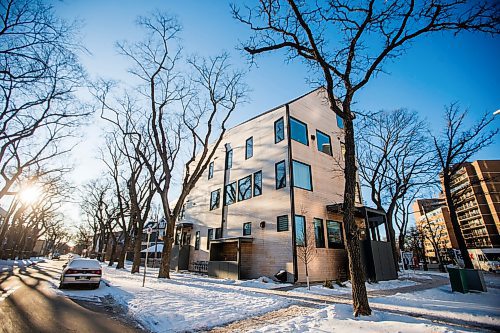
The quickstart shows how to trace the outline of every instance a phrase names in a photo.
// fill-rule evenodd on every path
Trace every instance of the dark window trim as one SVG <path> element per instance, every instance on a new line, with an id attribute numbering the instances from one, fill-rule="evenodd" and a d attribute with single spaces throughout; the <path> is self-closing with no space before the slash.
<path id="1" fill-rule="evenodd" d="M 220 189 L 216 189 L 218 190 L 211 191 L 210 194 L 210 201 L 209 205 L 210 211 L 214 210 L 220 207 Z M 212 194 L 215 192 L 219 192 L 219 198 L 218 202 L 216 206 L 212 208 Z"/>
<path id="2" fill-rule="evenodd" d="M 252 222 L 245 222 L 247 223 L 243 223 L 243 236 L 250 236 L 252 233 Z M 250 225 L 250 231 L 247 235 L 245 232 L 246 229 L 245 228 L 246 225 Z"/>
<path id="3" fill-rule="evenodd" d="M 297 234 L 296 237 L 296 246 L 307 247 L 307 232 L 306 227 L 307 225 L 306 218 L 304 215 L 300 215 L 296 214 L 294 216 L 293 222 L 295 226 L 296 224 L 296 219 L 297 217 L 302 218 L 304 234 L 303 237 L 304 237 L 303 242 L 303 244 L 298 244 L 297 239 L 298 241 Z M 295 234 L 297 231 L 297 229 L 295 229 Z"/>
<path id="4" fill-rule="evenodd" d="M 326 248 L 325 237 L 325 228 L 324 221 L 323 219 L 314 217 L 313 220 L 313 227 L 315 239 L 315 247 L 318 248 Z M 318 239 L 316 233 L 316 222 L 320 222 L 321 224 L 322 235 L 323 237 L 322 242 L 322 246 L 318 246 Z"/>
<path id="5" fill-rule="evenodd" d="M 317 129 L 316 130 L 316 141 L 319 142 L 318 139 L 318 133 L 319 133 L 327 137 L 328 137 L 330 145 L 330 154 L 327 153 L 319 149 L 318 144 L 316 144 L 318 151 L 330 156 L 333 156 L 333 152 L 332 141 L 331 136 Z"/>
<path id="6" fill-rule="evenodd" d="M 288 215 L 279 215 L 281 216 L 277 216 L 277 232 L 280 232 L 289 231 L 289 222 Z M 287 223 L 286 229 L 281 229 L 279 228 L 280 224 L 279 223 L 279 219 L 282 217 L 286 217 Z"/>
<path id="7" fill-rule="evenodd" d="M 325 222 L 326 229 L 326 233 L 327 243 L 328 248 L 333 249 L 341 249 L 345 248 L 345 242 L 343 232 L 343 224 L 342 222 L 328 219 Z M 339 227 L 341 239 L 341 243 L 331 243 L 334 245 L 330 246 L 330 244 L 328 234 L 328 222 L 334 222 L 340 225 L 339 226 Z"/>
<path id="8" fill-rule="evenodd" d="M 237 187 L 237 196 L 238 202 L 248 200 L 252 198 L 253 191 L 252 190 L 252 175 L 250 175 L 245 177 L 244 177 L 238 180 Z M 250 180 L 250 196 L 247 198 L 240 199 L 240 182 L 245 179 L 246 179 L 249 178 Z"/>
<path id="9" fill-rule="evenodd" d="M 259 196 L 262 195 L 262 187 L 263 182 L 262 175 L 262 170 L 260 170 L 258 171 L 253 173 L 253 197 Z M 255 185 L 255 175 L 260 173 L 260 193 L 258 194 L 255 193 L 256 186 Z"/>
<path id="10" fill-rule="evenodd" d="M 275 186 L 276 190 L 283 188 L 286 188 L 287 183 L 286 178 L 286 165 L 285 160 L 282 160 L 282 161 L 275 163 Z M 284 183 L 282 187 L 278 187 L 278 181 L 277 177 L 278 173 L 278 165 L 281 165 L 279 164 L 283 164 L 284 172 Z"/>
<path id="11" fill-rule="evenodd" d="M 245 147 L 245 160 L 249 159 L 249 158 L 253 157 L 253 136 L 252 136 L 246 140 Z M 248 152 L 249 142 L 251 143 L 251 155 L 249 156 Z"/>
<path id="12" fill-rule="evenodd" d="M 196 231 L 195 236 L 195 248 L 193 249 L 198 250 L 200 249 L 201 238 L 200 231 Z"/>
<path id="13" fill-rule="evenodd" d="M 291 116 L 289 117 L 291 122 L 292 120 L 304 125 L 306 130 L 306 146 L 309 146 L 309 139 L 308 128 L 307 124 L 299 120 L 298 119 Z M 305 144 L 301 142 L 294 139 L 293 138 L 290 132 L 290 135 L 291 139 L 302 144 Z M 291 129 L 291 124 L 290 126 L 290 131 Z"/>
<path id="14" fill-rule="evenodd" d="M 285 135 L 284 126 L 285 126 L 283 117 L 282 117 L 278 119 L 274 122 L 274 134 L 275 144 L 280 142 L 284 140 L 285 139 Z M 279 140 L 277 140 L 276 125 L 280 120 L 282 123 L 282 127 L 283 137 Z"/>
<path id="15" fill-rule="evenodd" d="M 237 181 L 234 181 L 230 183 L 225 185 L 224 190 L 224 205 L 228 206 L 229 205 L 236 203 L 238 200 L 237 201 L 238 192 Z M 235 188 L 234 195 L 234 199 L 232 203 L 228 204 L 226 199 L 228 191 L 227 192 L 227 187 L 233 185 L 234 183 Z"/>
<path id="16" fill-rule="evenodd" d="M 309 175 L 311 187 L 311 189 L 309 189 L 299 186 L 297 186 L 295 181 L 294 179 L 293 186 L 293 187 L 298 188 L 309 191 L 311 191 L 312 193 L 313 189 L 312 174 L 312 169 L 310 165 L 299 161 L 297 160 L 292 160 L 292 166 L 294 162 L 304 165 L 309 167 Z M 293 173 L 292 176 L 293 178 Z"/>
<path id="17" fill-rule="evenodd" d="M 214 166 L 214 162 L 212 162 L 214 161 L 210 162 L 209 166 L 208 177 L 209 180 L 213 178 Z"/>
<path id="18" fill-rule="evenodd" d="M 336 113 L 336 118 L 337 126 L 338 128 L 343 129 L 344 127 L 344 119 L 338 115 Z"/>
<path id="19" fill-rule="evenodd" d="M 210 248 L 210 243 L 212 239 L 213 239 L 215 234 L 215 230 L 213 228 L 209 228 L 207 231 L 207 242 L 206 249 L 209 250 Z"/>
<path id="20" fill-rule="evenodd" d="M 226 157 L 225 170 L 228 170 L 232 168 L 233 156 L 233 149 L 231 149 L 226 151 Z M 227 157 L 231 156 L 231 158 L 230 159 Z"/>

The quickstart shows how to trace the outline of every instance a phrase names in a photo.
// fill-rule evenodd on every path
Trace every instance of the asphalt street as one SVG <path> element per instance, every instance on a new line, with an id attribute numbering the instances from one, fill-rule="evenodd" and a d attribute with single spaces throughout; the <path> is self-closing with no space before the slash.
<path id="1" fill-rule="evenodd" d="M 35 332 L 87 332 L 91 333 L 110 332 L 128 333 L 141 331 L 133 323 L 121 318 L 104 306 L 87 302 L 76 301 L 66 297 L 58 295 L 51 288 L 50 281 L 59 276 L 64 261 L 60 261 L 42 269 L 36 265 L 25 269 L 16 269 L 12 272 L 0 273 L 0 332 L 4 333 Z"/>

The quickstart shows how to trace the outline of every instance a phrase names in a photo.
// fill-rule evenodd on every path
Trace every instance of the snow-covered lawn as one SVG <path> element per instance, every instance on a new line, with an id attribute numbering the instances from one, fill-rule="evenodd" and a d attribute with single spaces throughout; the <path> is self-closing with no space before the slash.
<path id="1" fill-rule="evenodd" d="M 311 286 L 311 291 L 306 287 L 297 288 L 293 291 L 299 292 L 316 294 L 323 295 L 350 295 L 352 292 L 352 287 L 349 281 L 348 281 L 343 284 L 345 286 L 340 286 L 334 283 L 332 289 L 324 287 L 321 285 L 315 285 Z M 367 291 L 388 290 L 400 288 L 405 287 L 414 286 L 419 283 L 414 281 L 403 279 L 399 279 L 397 280 L 387 281 L 383 281 L 376 283 L 367 283 L 366 286 Z"/>
<path id="2" fill-rule="evenodd" d="M 16 267 L 26 267 L 34 264 L 38 262 L 43 262 L 44 260 L 45 259 L 34 258 L 30 258 L 32 259 L 14 260 L 0 260 L 0 272 L 11 271 Z"/>
<path id="3" fill-rule="evenodd" d="M 171 273 L 171 280 L 157 279 L 157 270 L 148 269 L 145 287 L 142 287 L 142 274 L 130 274 L 130 265 L 124 270 L 117 270 L 103 265 L 103 277 L 109 287 L 103 284 L 98 290 L 75 290 L 67 289 L 60 292 L 72 297 L 87 299 L 93 299 L 106 296 L 111 296 L 128 311 L 128 315 L 132 316 L 148 329 L 154 332 L 167 332 L 199 330 L 225 324 L 237 320 L 243 319 L 288 306 L 292 302 L 284 298 L 277 296 L 259 294 L 249 289 L 263 287 L 267 289 L 280 286 L 263 279 L 248 282 L 216 279 L 190 274 L 183 274 Z"/>

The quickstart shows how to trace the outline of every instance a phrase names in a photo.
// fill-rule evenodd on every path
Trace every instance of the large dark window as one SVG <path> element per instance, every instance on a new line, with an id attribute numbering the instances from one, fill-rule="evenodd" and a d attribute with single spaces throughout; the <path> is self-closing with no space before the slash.
<path id="1" fill-rule="evenodd" d="M 254 185 L 253 192 L 253 197 L 258 196 L 262 194 L 262 171 L 258 171 L 253 174 L 253 181 Z"/>
<path id="2" fill-rule="evenodd" d="M 290 135 L 291 139 L 304 144 L 304 145 L 308 145 L 308 136 L 307 125 L 304 123 L 294 118 L 290 117 L 290 131 L 291 131 Z"/>
<path id="3" fill-rule="evenodd" d="M 251 222 L 248 222 L 243 224 L 243 236 L 247 236 L 251 235 Z"/>
<path id="4" fill-rule="evenodd" d="M 275 173 L 276 189 L 280 189 L 286 187 L 286 176 L 285 161 L 282 161 L 275 164 Z"/>
<path id="5" fill-rule="evenodd" d="M 274 122 L 275 139 L 275 143 L 282 142 L 280 141 L 284 140 L 284 123 L 283 118 L 281 118 Z"/>
<path id="6" fill-rule="evenodd" d="M 340 116 L 336 115 L 337 122 L 337 126 L 342 129 L 344 128 L 344 125 L 343 120 Z"/>
<path id="7" fill-rule="evenodd" d="M 295 215 L 294 219 L 295 233 L 295 241 L 297 246 L 306 246 L 306 238 L 305 221 L 305 217 L 300 215 Z"/>
<path id="8" fill-rule="evenodd" d="M 232 168 L 233 152 L 232 148 L 231 150 L 226 151 L 226 170 Z"/>
<path id="9" fill-rule="evenodd" d="M 220 228 L 216 228 L 215 231 L 215 238 L 218 239 L 222 238 L 222 229 Z"/>
<path id="10" fill-rule="evenodd" d="M 318 130 L 316 132 L 316 136 L 317 146 L 318 150 L 326 154 L 331 155 L 332 155 L 331 140 L 330 136 Z"/>
<path id="11" fill-rule="evenodd" d="M 225 205 L 230 205 L 236 202 L 236 182 L 234 182 L 227 185 L 226 184 L 225 191 L 225 202 L 224 200 Z"/>
<path id="12" fill-rule="evenodd" d="M 316 248 L 325 248 L 325 240 L 323 220 L 318 218 L 314 218 L 313 223 L 314 227 L 315 237 Z"/>
<path id="13" fill-rule="evenodd" d="M 293 163 L 293 186 L 296 187 L 308 190 L 312 190 L 312 186 L 311 167 L 308 165 L 294 160 Z"/>
<path id="14" fill-rule="evenodd" d="M 327 229 L 328 247 L 331 248 L 344 248 L 343 244 L 342 227 L 341 223 L 334 221 L 328 220 L 326 221 Z"/>
<path id="15" fill-rule="evenodd" d="M 243 178 L 238 181 L 238 201 L 242 201 L 248 199 L 252 197 L 252 177 L 250 176 L 246 176 L 248 177 Z"/>
<path id="16" fill-rule="evenodd" d="M 288 221 L 288 215 L 284 215 L 282 216 L 278 216 L 277 219 L 277 230 L 278 232 L 287 231 L 289 230 Z"/>
<path id="17" fill-rule="evenodd" d="M 214 162 L 212 162 L 214 161 L 210 162 L 209 166 L 208 175 L 208 179 L 209 179 L 213 178 L 214 166 Z"/>
<path id="18" fill-rule="evenodd" d="M 210 247 L 210 243 L 214 238 L 214 229 L 212 228 L 210 229 L 208 229 L 207 238 L 207 243 L 206 248 L 208 251 Z"/>
<path id="19" fill-rule="evenodd" d="M 248 159 L 252 157 L 253 155 L 253 137 L 251 137 L 247 139 L 246 142 L 245 159 Z"/>
<path id="20" fill-rule="evenodd" d="M 196 231 L 195 238 L 195 250 L 199 250 L 200 248 L 200 231 Z"/>
<path id="21" fill-rule="evenodd" d="M 219 207 L 220 199 L 220 189 L 216 190 L 211 192 L 210 203 L 210 211 Z"/>

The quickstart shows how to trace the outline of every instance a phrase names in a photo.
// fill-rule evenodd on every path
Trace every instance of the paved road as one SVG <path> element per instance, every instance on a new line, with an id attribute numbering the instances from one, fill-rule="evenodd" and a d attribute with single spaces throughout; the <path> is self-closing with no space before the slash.
<path id="1" fill-rule="evenodd" d="M 94 306 L 87 304 L 78 304 L 68 298 L 56 295 L 53 290 L 50 290 L 49 280 L 60 273 L 59 265 L 49 268 L 39 269 L 35 266 L 25 269 L 17 269 L 12 272 L 0 273 L 0 332 L 4 333 L 33 332 L 54 332 L 58 333 L 67 332 L 117 332 L 122 333 L 139 332 L 139 330 L 112 315 L 98 306 Z"/>

